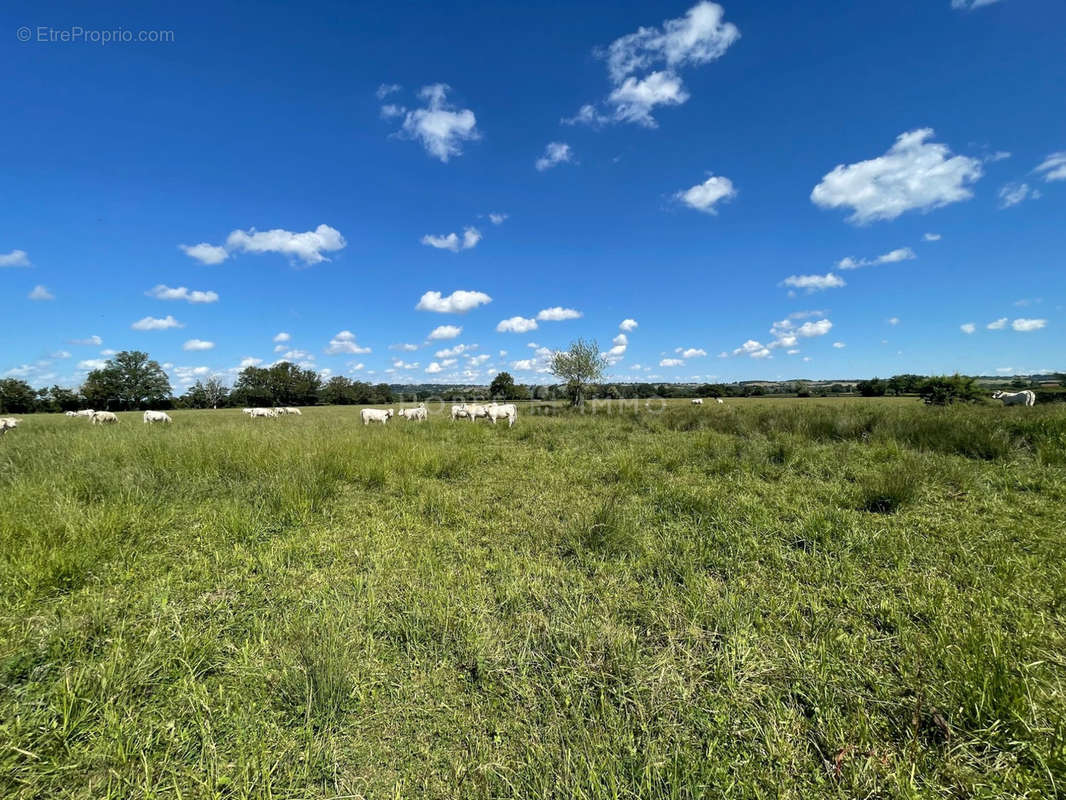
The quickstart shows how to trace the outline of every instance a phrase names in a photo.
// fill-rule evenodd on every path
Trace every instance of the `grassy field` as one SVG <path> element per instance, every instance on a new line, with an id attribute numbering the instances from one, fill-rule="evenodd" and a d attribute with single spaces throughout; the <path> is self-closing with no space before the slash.
<path id="1" fill-rule="evenodd" d="M 237 411 L 175 411 L 173 426 L 143 426 L 135 413 L 106 428 L 58 416 L 32 416 L 0 440 L 0 798 L 650 798 L 1057 797 L 1066 784 L 1066 409 L 926 408 L 916 401 L 756 400 L 659 409 L 600 407 L 590 414 L 523 415 L 514 428 L 444 420 L 362 427 L 356 407 L 306 409 L 302 417 L 252 421 Z"/>

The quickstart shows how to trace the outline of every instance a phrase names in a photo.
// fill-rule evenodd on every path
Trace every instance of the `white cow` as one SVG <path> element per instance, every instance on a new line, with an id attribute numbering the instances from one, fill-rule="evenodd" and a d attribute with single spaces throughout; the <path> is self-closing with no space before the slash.
<path id="1" fill-rule="evenodd" d="M 145 424 L 149 424 L 157 422 L 171 423 L 172 419 L 164 412 L 160 411 L 146 410 L 143 415 L 143 421 Z"/>
<path id="2" fill-rule="evenodd" d="M 517 418 L 517 407 L 513 404 L 501 404 L 493 403 L 486 407 L 486 414 L 490 421 L 495 425 L 497 419 L 507 419 L 509 427 L 513 427 Z"/>
<path id="3" fill-rule="evenodd" d="M 472 422 L 479 418 L 488 418 L 488 406 L 477 404 L 470 404 L 465 406 L 466 414 Z"/>
<path id="4" fill-rule="evenodd" d="M 425 421 L 428 417 L 428 412 L 424 404 L 420 404 L 417 408 L 401 409 L 397 412 L 399 416 L 409 420 Z"/>
<path id="5" fill-rule="evenodd" d="M 464 404 L 452 405 L 451 408 L 451 417 L 452 421 L 458 418 L 463 418 L 469 416 L 465 402 Z"/>
<path id="6" fill-rule="evenodd" d="M 65 411 L 64 415 L 72 418 L 78 416 L 76 412 L 72 411 Z"/>
<path id="7" fill-rule="evenodd" d="M 278 412 L 272 408 L 251 408 L 248 412 L 250 418 L 278 418 Z"/>
<path id="8" fill-rule="evenodd" d="M 114 413 L 107 411 L 94 411 L 90 419 L 92 425 L 103 424 L 113 424 L 118 423 L 119 419 Z"/>
<path id="9" fill-rule="evenodd" d="M 716 398 L 716 403 L 719 404 L 724 404 L 724 402 L 722 398 Z"/>
<path id="10" fill-rule="evenodd" d="M 702 398 L 696 398 L 691 400 L 691 404 L 694 405 L 703 405 L 703 401 Z"/>
<path id="11" fill-rule="evenodd" d="M 298 408 L 294 407 L 286 407 L 282 408 L 279 408 L 278 411 L 285 414 L 302 416 L 302 412 Z"/>
<path id="12" fill-rule="evenodd" d="M 253 410 L 252 408 L 247 408 L 247 407 L 242 409 L 242 413 L 250 415 L 251 414 Z"/>
<path id="13" fill-rule="evenodd" d="M 3 435 L 8 430 L 12 430 L 16 428 L 19 422 L 20 421 L 13 418 L 0 418 L 0 435 Z"/>
<path id="14" fill-rule="evenodd" d="M 95 412 L 91 409 L 85 409 L 74 412 L 74 416 L 81 417 L 91 418 Z"/>
<path id="15" fill-rule="evenodd" d="M 1034 392 L 1030 390 L 1024 390 L 1019 392 L 1011 393 L 1000 391 L 995 392 L 992 396 L 995 399 L 1001 400 L 1005 406 L 1012 405 L 1023 405 L 1029 407 L 1035 406 L 1036 396 Z"/>
<path id="16" fill-rule="evenodd" d="M 387 424 L 388 419 L 394 415 L 393 409 L 371 409 L 367 408 L 362 410 L 360 415 L 364 425 L 368 425 L 371 422 L 379 422 L 384 425 Z"/>

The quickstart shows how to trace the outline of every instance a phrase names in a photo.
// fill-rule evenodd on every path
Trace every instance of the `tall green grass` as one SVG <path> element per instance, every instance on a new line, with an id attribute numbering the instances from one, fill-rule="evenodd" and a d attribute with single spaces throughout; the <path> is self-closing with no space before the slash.
<path id="1" fill-rule="evenodd" d="M 928 408 L 916 403 L 773 401 L 642 409 L 555 409 L 552 416 L 523 415 L 514 429 L 444 420 L 363 428 L 354 408 L 307 409 L 303 417 L 252 421 L 232 411 L 175 412 L 171 427 L 145 427 L 131 414 L 107 429 L 64 418 L 32 416 L 0 444 L 0 795 L 13 798 L 640 797 L 1055 797 L 1066 783 L 1066 523 L 1066 415 L 1053 409 Z"/>

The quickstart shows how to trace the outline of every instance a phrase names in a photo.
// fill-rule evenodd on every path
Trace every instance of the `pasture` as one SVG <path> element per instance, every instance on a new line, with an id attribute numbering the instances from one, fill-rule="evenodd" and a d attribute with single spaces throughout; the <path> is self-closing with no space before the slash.
<path id="1" fill-rule="evenodd" d="M 362 426 L 357 407 L 308 408 L 301 417 L 251 420 L 236 410 L 171 412 L 173 425 L 144 426 L 137 412 L 103 428 L 56 415 L 31 416 L 0 440 L 0 796 L 7 798 L 330 798 L 1055 797 L 1066 791 L 1066 418 L 1062 408 L 926 407 L 915 401 L 730 400 L 724 406 L 594 407 L 591 413 L 520 414 L 516 427 L 448 420 L 435 408 L 428 422 Z"/>

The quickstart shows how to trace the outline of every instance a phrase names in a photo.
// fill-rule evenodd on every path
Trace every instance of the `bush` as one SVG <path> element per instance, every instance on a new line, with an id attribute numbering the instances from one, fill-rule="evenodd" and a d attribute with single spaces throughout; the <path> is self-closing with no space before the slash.
<path id="1" fill-rule="evenodd" d="M 975 402 L 983 396 L 973 377 L 956 374 L 952 376 L 938 376 L 929 378 L 920 388 L 919 395 L 927 405 L 947 405 L 958 402 Z"/>

